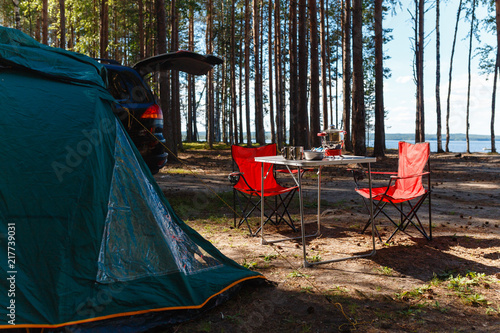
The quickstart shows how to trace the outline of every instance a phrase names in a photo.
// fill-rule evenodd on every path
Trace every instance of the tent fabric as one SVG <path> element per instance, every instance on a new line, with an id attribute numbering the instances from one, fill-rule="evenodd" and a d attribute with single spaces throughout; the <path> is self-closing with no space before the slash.
<path id="1" fill-rule="evenodd" d="M 107 80 L 104 66 L 84 55 L 66 51 L 62 49 L 54 48 L 39 43 L 35 40 L 27 35 L 19 32 L 18 30 L 5 28 L 0 26 L 0 58 L 2 63 L 29 69 L 35 71 L 44 76 L 51 76 L 71 81 L 74 83 L 81 82 L 93 85 L 98 85 L 104 87 Z"/>
<path id="2" fill-rule="evenodd" d="M 89 57 L 45 46 L 16 30 L 0 27 L 0 153 L 1 157 L 0 168 L 0 258 L 13 260 L 0 265 L 0 288 L 6 292 L 0 293 L 0 328 L 18 328 L 41 327 L 54 330 L 83 331 L 87 326 L 91 332 L 136 332 L 189 317 L 225 298 L 231 289 L 244 281 L 263 278 L 261 274 L 248 270 L 220 253 L 213 245 L 180 220 L 166 199 L 123 128 L 112 112 L 115 101 L 105 88 L 105 69 Z"/>

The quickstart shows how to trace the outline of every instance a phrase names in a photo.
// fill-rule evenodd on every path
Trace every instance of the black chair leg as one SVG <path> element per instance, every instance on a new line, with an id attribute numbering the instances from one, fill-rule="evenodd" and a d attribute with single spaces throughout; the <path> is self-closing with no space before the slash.
<path id="1" fill-rule="evenodd" d="M 256 209 L 259 213 L 261 210 L 261 201 L 260 196 L 257 203 L 251 200 L 254 196 L 244 194 L 234 190 L 234 201 L 233 205 L 234 209 L 234 224 L 238 229 L 242 224 L 246 223 L 251 236 L 256 236 L 260 230 L 260 226 L 255 232 L 251 230 L 249 219 L 252 214 Z M 265 220 L 264 225 L 270 222 L 277 225 L 283 221 L 286 224 L 295 232 L 297 231 L 292 218 L 289 212 L 288 207 L 293 198 L 296 191 L 289 191 L 284 198 L 280 195 L 275 196 L 274 206 L 272 203 L 266 202 L 266 212 L 268 209 L 272 212 L 269 214 L 264 213 Z M 241 211 L 244 215 L 237 223 L 236 214 L 236 201 L 238 201 L 238 205 Z M 242 198 L 246 204 L 242 203 Z"/>

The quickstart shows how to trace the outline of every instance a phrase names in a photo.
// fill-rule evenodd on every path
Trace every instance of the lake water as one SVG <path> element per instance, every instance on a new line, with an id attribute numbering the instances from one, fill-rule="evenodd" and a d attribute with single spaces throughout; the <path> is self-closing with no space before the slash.
<path id="1" fill-rule="evenodd" d="M 490 152 L 491 145 L 491 141 L 475 140 L 469 140 L 470 148 L 470 152 L 481 152 L 485 153 Z M 466 141 L 449 141 L 449 151 L 451 152 L 462 153 L 466 152 Z M 398 144 L 399 140 L 386 140 L 386 149 L 398 149 Z M 437 152 L 437 140 L 427 140 L 430 144 L 431 152 Z M 496 140 L 495 145 L 497 152 L 500 148 L 500 141 Z M 442 147 L 444 151 L 445 149 L 446 141 L 442 139 Z M 371 139 L 369 142 L 369 146 L 373 147 L 373 142 Z M 487 150 L 482 149 L 486 148 Z"/>

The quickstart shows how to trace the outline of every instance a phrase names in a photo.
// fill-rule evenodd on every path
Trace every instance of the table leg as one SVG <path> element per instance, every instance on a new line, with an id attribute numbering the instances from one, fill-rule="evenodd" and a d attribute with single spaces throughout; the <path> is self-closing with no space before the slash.
<path id="1" fill-rule="evenodd" d="M 320 234 L 321 226 L 320 218 L 321 214 L 321 180 L 322 166 L 318 166 L 318 186 L 317 209 L 317 230 L 314 236 L 318 236 Z M 303 245 L 304 267 L 306 267 L 310 266 L 310 264 L 307 260 L 306 254 L 305 231 L 305 224 L 303 221 L 303 208 L 302 195 L 300 196 L 301 204 L 301 224 L 303 232 L 302 233 L 303 237 L 302 238 Z"/>
<path id="2" fill-rule="evenodd" d="M 266 245 L 267 243 L 264 238 L 264 209 L 265 205 L 264 200 L 265 196 L 264 195 L 264 163 L 261 163 L 261 230 L 260 228 L 261 234 L 261 243 L 262 245 Z"/>
<path id="3" fill-rule="evenodd" d="M 298 170 L 298 176 L 299 198 L 300 219 L 301 223 L 301 232 L 303 249 L 304 267 L 307 267 L 306 252 L 306 238 L 305 231 L 304 210 L 303 198 L 302 183 L 302 177 L 300 167 Z"/>
<path id="4" fill-rule="evenodd" d="M 368 178 L 369 183 L 370 203 L 370 219 L 372 227 L 372 236 L 373 250 L 371 255 L 374 255 L 376 251 L 375 248 L 375 235 L 376 231 L 374 223 L 373 210 L 373 200 L 372 187 L 371 168 L 371 163 L 368 163 L 368 168 L 369 180 Z"/>
<path id="5" fill-rule="evenodd" d="M 337 262 L 346 260 L 350 259 L 354 259 L 372 256 L 376 254 L 375 241 L 375 228 L 373 218 L 373 205 L 372 188 L 371 169 L 371 165 L 372 164 L 368 163 L 369 177 L 368 182 L 369 180 L 370 200 L 370 218 L 372 225 L 372 242 L 373 248 L 371 252 L 367 254 L 358 255 L 327 260 L 312 262 L 308 262 L 306 256 L 306 250 L 305 243 L 304 230 L 303 233 L 303 239 L 302 237 L 303 245 L 304 267 L 308 267 L 320 264 Z M 320 185 L 318 185 L 318 206 L 319 208 L 320 193 L 319 195 L 320 189 Z M 320 226 L 319 217 L 319 209 L 318 212 L 318 227 Z M 303 218 L 302 221 L 302 227 L 304 228 Z M 301 203 L 301 210 L 302 208 L 302 200 Z M 301 219 L 303 216 L 301 213 Z M 319 234 L 319 227 L 318 232 Z M 319 177 L 320 180 L 320 174 Z"/>
<path id="6" fill-rule="evenodd" d="M 315 237 L 319 235 L 319 229 L 313 234 L 305 235 L 304 209 L 303 205 L 302 186 L 302 178 L 301 176 L 303 171 L 300 166 L 297 169 L 297 180 L 293 175 L 293 174 L 287 165 L 288 169 L 293 178 L 298 189 L 300 214 L 301 232 L 300 236 L 269 240 L 264 237 L 264 216 L 263 212 L 264 208 L 264 200 L 263 193 L 261 193 L 262 198 L 261 199 L 261 244 L 264 245 L 272 244 L 285 241 L 298 240 L 304 239 L 308 237 Z M 262 174 L 264 174 L 264 168 L 262 168 Z M 263 180 L 262 182 L 262 189 L 263 187 Z M 319 224 L 319 217 L 318 219 L 318 226 Z M 305 244 L 304 240 L 302 244 Z"/>
<path id="7" fill-rule="evenodd" d="M 322 170 L 322 166 L 319 166 L 318 169 L 318 200 L 317 207 L 318 205 L 317 214 L 317 235 L 319 235 L 321 231 L 320 232 L 321 226 L 320 226 L 321 206 L 321 180 Z"/>

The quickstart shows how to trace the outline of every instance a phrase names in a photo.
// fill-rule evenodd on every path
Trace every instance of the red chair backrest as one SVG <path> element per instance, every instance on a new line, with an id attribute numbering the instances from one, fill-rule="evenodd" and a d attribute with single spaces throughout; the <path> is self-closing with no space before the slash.
<path id="1" fill-rule="evenodd" d="M 422 173 L 430 155 L 430 146 L 428 142 L 413 144 L 405 142 L 399 142 L 399 156 L 398 177 L 404 177 Z M 422 184 L 422 177 L 416 177 L 412 178 L 397 180 L 395 185 L 396 189 L 394 196 L 399 197 L 412 197 L 422 195 L 425 191 Z"/>
<path id="2" fill-rule="evenodd" d="M 265 146 L 254 148 L 243 147 L 234 145 L 231 147 L 232 155 L 234 161 L 252 189 L 261 191 L 261 163 L 257 163 L 254 159 L 255 157 L 270 156 L 276 156 L 276 144 L 270 144 Z M 265 162 L 264 167 L 266 173 L 271 166 L 271 170 L 265 180 L 264 184 L 264 188 L 274 188 L 277 184 L 271 165 Z M 239 181 L 234 187 L 236 188 L 249 189 L 242 177 L 240 177 Z"/>

